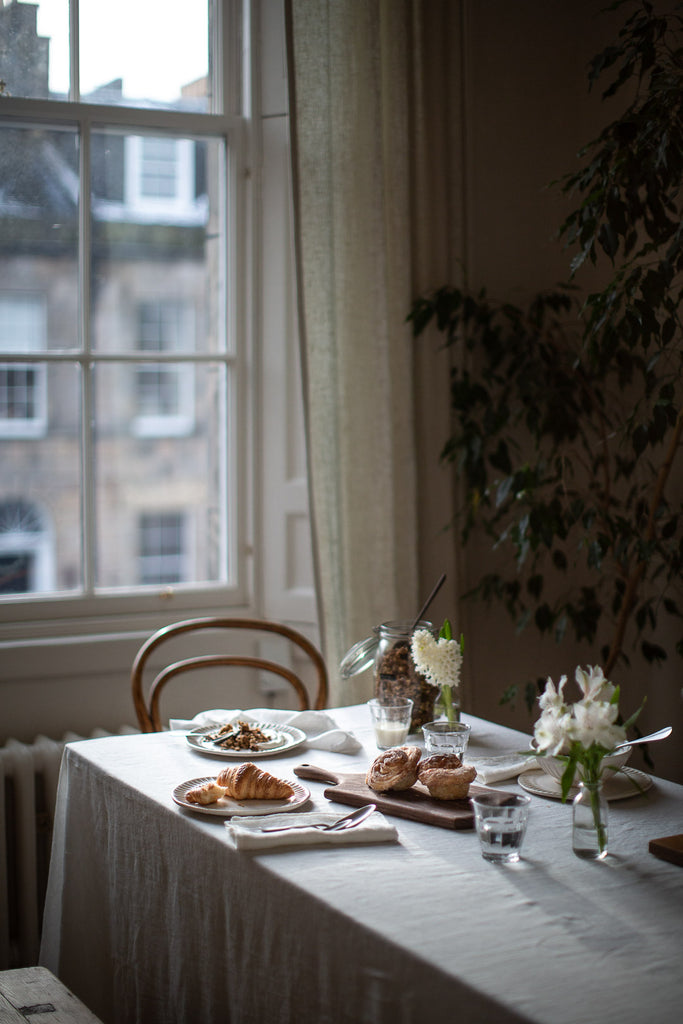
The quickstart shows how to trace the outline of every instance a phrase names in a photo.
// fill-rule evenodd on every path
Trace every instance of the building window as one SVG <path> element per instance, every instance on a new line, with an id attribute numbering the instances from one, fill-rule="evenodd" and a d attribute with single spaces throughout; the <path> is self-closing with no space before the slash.
<path id="1" fill-rule="evenodd" d="M 165 198 L 174 197 L 177 193 L 177 167 L 176 144 L 174 140 L 162 138 L 142 138 L 141 195 L 147 197 L 160 197 Z"/>
<path id="2" fill-rule="evenodd" d="M 18 438 L 32 438 L 42 436 L 47 428 L 47 406 L 46 367 L 43 362 L 29 363 L 18 361 L 10 363 L 0 363 L 0 436 Z M 45 307 L 41 297 L 0 294 L 0 352 L 16 355 L 37 353 L 45 350 Z"/>
<path id="3" fill-rule="evenodd" d="M 194 424 L 194 398 L 195 374 L 192 364 L 175 365 L 148 363 L 137 368 L 135 384 L 136 412 L 133 431 L 140 436 L 177 436 L 190 433 Z M 191 304 L 168 301 L 142 302 L 138 310 L 138 346 L 141 352 L 168 355 L 179 352 L 194 350 L 194 318 Z"/>
<path id="4" fill-rule="evenodd" d="M 11 500 L 0 503 L 0 594 L 6 595 L 31 593 L 49 587 L 51 582 L 52 553 L 49 535 L 42 515 L 31 503 L 21 500 Z"/>
<path id="5" fill-rule="evenodd" d="M 147 513 L 141 515 L 139 526 L 139 582 L 144 585 L 178 584 L 185 579 L 186 547 L 183 513 L 164 512 L 155 514 Z"/>

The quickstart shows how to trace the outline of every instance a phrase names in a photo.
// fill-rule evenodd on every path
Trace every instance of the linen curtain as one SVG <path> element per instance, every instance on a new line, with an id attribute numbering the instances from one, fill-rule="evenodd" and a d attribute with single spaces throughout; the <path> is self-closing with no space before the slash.
<path id="1" fill-rule="evenodd" d="M 424 224 L 425 179 L 419 168 L 422 91 L 423 3 L 406 0 L 286 0 L 286 10 L 298 295 L 311 504 L 322 647 L 330 669 L 331 705 L 367 699 L 372 680 L 368 673 L 343 682 L 336 668 L 350 645 L 370 634 L 373 625 L 391 618 L 411 617 L 419 610 L 418 545 L 418 477 L 415 420 L 415 357 L 407 316 L 414 293 L 420 234 L 415 223 Z M 430 245 L 438 253 L 437 229 L 438 218 L 433 218 Z M 439 0 L 430 6 L 430 18 L 444 8 Z"/>

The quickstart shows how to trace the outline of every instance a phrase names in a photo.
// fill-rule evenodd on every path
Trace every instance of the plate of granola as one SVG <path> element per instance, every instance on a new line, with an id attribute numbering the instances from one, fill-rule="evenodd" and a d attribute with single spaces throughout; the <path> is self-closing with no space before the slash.
<path id="1" fill-rule="evenodd" d="M 304 732 L 292 726 L 262 722 L 247 721 L 239 718 L 230 722 L 200 727 L 189 732 L 186 738 L 189 745 L 198 751 L 220 757 L 253 759 L 275 755 L 280 755 L 299 746 L 305 742 L 306 736 Z"/>

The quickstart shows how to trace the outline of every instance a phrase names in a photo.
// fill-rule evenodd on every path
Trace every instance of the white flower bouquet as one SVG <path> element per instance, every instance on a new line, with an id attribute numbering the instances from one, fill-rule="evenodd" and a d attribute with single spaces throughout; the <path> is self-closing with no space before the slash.
<path id="1" fill-rule="evenodd" d="M 539 698 L 541 714 L 534 727 L 534 745 L 537 756 L 553 756 L 565 763 L 561 778 L 562 800 L 566 799 L 573 782 L 577 766 L 581 766 L 583 779 L 588 783 L 597 783 L 605 770 L 619 771 L 618 767 L 603 764 L 604 759 L 612 753 L 617 744 L 626 742 L 627 730 L 642 710 L 642 706 L 623 724 L 618 723 L 619 713 L 619 688 L 606 679 L 601 668 L 597 666 L 585 670 L 578 666 L 574 675 L 582 694 L 581 698 L 573 703 L 566 703 L 563 691 L 568 678 L 563 675 L 557 687 L 549 677 L 544 691 Z"/>

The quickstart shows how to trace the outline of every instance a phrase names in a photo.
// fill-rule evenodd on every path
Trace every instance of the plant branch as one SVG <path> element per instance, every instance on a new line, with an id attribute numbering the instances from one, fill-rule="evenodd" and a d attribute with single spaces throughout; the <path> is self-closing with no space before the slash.
<path id="1" fill-rule="evenodd" d="M 636 602 L 639 588 L 647 566 L 646 562 L 641 559 L 628 578 L 624 595 L 612 643 L 604 669 L 607 677 L 615 664 L 621 652 L 627 624 Z M 683 407 L 678 414 L 664 461 L 660 468 L 649 510 L 646 537 L 648 541 L 654 538 L 656 514 L 662 499 L 664 489 L 670 475 L 683 430 Z"/>

